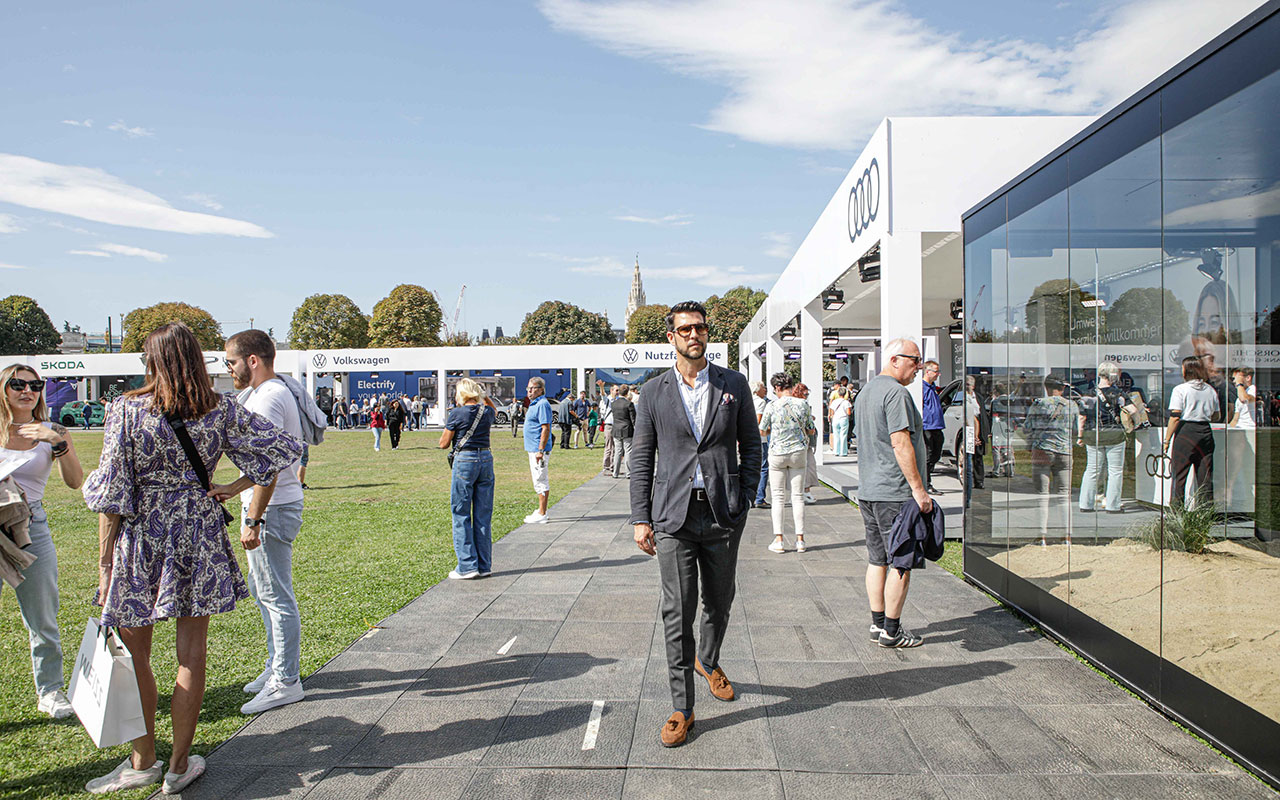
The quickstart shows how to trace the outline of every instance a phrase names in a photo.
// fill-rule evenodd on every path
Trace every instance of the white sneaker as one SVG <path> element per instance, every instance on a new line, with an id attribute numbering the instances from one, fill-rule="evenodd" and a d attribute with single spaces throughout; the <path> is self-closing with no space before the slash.
<path id="1" fill-rule="evenodd" d="M 204 773 L 206 768 L 206 763 L 202 756 L 192 754 L 188 756 L 188 766 L 186 771 L 181 774 L 166 772 L 162 785 L 161 791 L 166 794 L 175 794 L 179 793 Z"/>
<path id="2" fill-rule="evenodd" d="M 796 553 L 802 553 L 806 552 L 806 547 L 804 539 L 798 538 L 796 542 Z"/>
<path id="3" fill-rule="evenodd" d="M 767 548 L 772 552 L 780 554 L 786 552 L 785 547 L 782 541 L 775 539 Z"/>
<path id="4" fill-rule="evenodd" d="M 805 504 L 816 504 L 816 499 L 811 492 L 805 492 L 803 496 Z"/>
<path id="5" fill-rule="evenodd" d="M 476 571 L 461 573 L 455 569 L 450 572 L 447 577 L 452 580 L 470 580 L 480 577 L 481 573 Z"/>
<path id="6" fill-rule="evenodd" d="M 65 694 L 62 690 L 55 690 L 40 697 L 38 701 L 38 710 L 55 719 L 64 719 L 73 715 L 74 711 Z"/>
<path id="7" fill-rule="evenodd" d="M 281 682 L 273 677 L 254 698 L 242 706 L 240 710 L 242 714 L 250 715 L 293 703 L 304 699 L 305 694 L 300 680 L 287 684 Z"/>
<path id="8" fill-rule="evenodd" d="M 253 680 L 243 686 L 244 693 L 251 695 L 257 695 L 264 687 L 273 674 L 272 667 L 268 666 Z"/>
<path id="9" fill-rule="evenodd" d="M 128 757 L 111 772 L 104 776 L 90 780 L 85 785 L 85 790 L 90 793 L 100 794 L 142 787 L 160 782 L 164 773 L 163 761 L 157 760 L 150 768 L 143 770 L 136 770 L 131 767 L 131 759 Z"/>
<path id="10" fill-rule="evenodd" d="M 524 522 L 528 524 L 541 524 L 546 523 L 548 519 L 548 515 L 536 511 L 524 517 Z"/>

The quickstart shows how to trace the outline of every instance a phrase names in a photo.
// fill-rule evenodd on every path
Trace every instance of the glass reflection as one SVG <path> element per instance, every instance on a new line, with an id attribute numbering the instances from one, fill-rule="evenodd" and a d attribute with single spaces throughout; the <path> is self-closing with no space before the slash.
<path id="1" fill-rule="evenodd" d="M 1163 655 L 1168 662 L 1207 681 L 1272 718 L 1280 720 L 1280 649 L 1277 645 L 1277 606 L 1280 601 L 1280 549 L 1277 544 L 1274 399 L 1279 361 L 1274 343 L 1276 244 L 1280 239 L 1280 163 L 1274 143 L 1280 140 L 1280 76 L 1272 74 L 1164 132 L 1164 225 L 1169 260 L 1164 283 L 1177 300 L 1165 312 L 1165 384 L 1171 391 L 1163 410 L 1183 409 L 1177 424 L 1169 420 L 1164 434 L 1171 442 L 1164 547 Z M 1189 99 L 1177 80 L 1165 91 L 1169 102 L 1185 108 Z M 1197 411 L 1216 402 L 1222 415 L 1209 422 Z"/>

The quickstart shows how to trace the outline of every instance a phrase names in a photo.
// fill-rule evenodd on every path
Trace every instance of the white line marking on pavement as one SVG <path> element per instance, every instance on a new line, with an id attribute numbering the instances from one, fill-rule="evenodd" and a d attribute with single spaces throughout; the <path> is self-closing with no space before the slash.
<path id="1" fill-rule="evenodd" d="M 582 746 L 583 751 L 591 750 L 595 749 L 597 739 L 604 707 L 604 701 L 594 701 L 589 721 L 587 725 Z"/>
<path id="2" fill-rule="evenodd" d="M 506 655 L 517 639 L 518 635 L 514 636 L 501 647 L 497 652 L 498 655 Z"/>

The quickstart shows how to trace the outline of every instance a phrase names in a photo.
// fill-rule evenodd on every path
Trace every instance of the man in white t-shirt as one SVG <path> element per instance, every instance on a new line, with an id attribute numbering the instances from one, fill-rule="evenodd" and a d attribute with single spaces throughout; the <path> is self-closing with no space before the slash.
<path id="1" fill-rule="evenodd" d="M 300 616 L 292 584 L 292 547 L 301 527 L 304 491 L 296 475 L 296 464 L 280 472 L 272 485 L 250 489 L 240 495 L 244 510 L 241 536 L 249 567 L 249 588 L 259 607 L 267 634 L 267 661 L 263 672 L 243 689 L 254 697 L 240 709 L 243 714 L 253 714 L 302 700 L 305 696 L 300 679 Z M 274 372 L 275 347 L 270 337 L 262 331 L 250 329 L 233 335 L 226 342 L 226 365 L 231 372 L 235 387 L 242 390 L 237 399 L 244 406 L 301 440 L 303 436 L 298 404 L 288 386 Z"/>
<path id="2" fill-rule="evenodd" d="M 1240 429 L 1252 430 L 1257 428 L 1256 416 L 1257 402 L 1257 390 L 1253 383 L 1254 373 L 1253 369 L 1249 367 L 1238 367 L 1232 371 L 1232 382 L 1235 393 L 1234 414 L 1230 426 Z"/>

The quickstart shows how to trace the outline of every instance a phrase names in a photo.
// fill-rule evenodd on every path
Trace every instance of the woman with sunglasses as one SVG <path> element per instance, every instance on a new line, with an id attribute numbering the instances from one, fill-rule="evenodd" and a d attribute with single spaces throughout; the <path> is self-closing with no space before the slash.
<path id="1" fill-rule="evenodd" d="M 84 493 L 89 509 L 99 513 L 101 618 L 104 625 L 116 627 L 132 657 L 148 732 L 132 741 L 132 755 L 106 775 L 87 782 L 86 791 L 100 793 L 141 787 L 162 781 L 165 794 L 179 792 L 205 770 L 203 757 L 190 753 L 205 689 L 207 638 L 210 615 L 232 611 L 249 593 L 227 533 L 224 509 L 217 503 L 253 486 L 266 486 L 299 458 L 303 446 L 295 438 L 227 396 L 214 393 L 199 344 L 187 325 L 174 321 L 152 331 L 144 343 L 146 384 L 112 403 L 107 414 L 100 465 L 87 479 Z M 151 657 L 154 624 L 175 618 L 177 674 L 171 705 L 173 740 L 169 773 L 156 757 L 155 719 L 158 697 Z M 205 488 L 191 458 L 195 456 L 211 476 L 224 453 L 245 475 L 229 485 Z M 194 453 L 188 456 L 178 432 L 184 428 Z M 247 550 L 260 546 L 256 538 L 241 538 Z"/>
<path id="2" fill-rule="evenodd" d="M 31 543 L 25 550 L 38 559 L 23 571 L 23 581 L 15 590 L 23 623 L 28 632 L 39 710 L 57 719 L 65 718 L 74 713 L 63 691 L 63 658 L 57 621 L 59 598 L 57 582 L 57 555 L 42 502 L 45 487 L 56 461 L 62 481 L 71 489 L 78 489 L 83 481 L 83 470 L 66 429 L 50 420 L 43 393 L 45 383 L 32 368 L 22 365 L 11 365 L 0 372 L 0 382 L 3 386 L 3 400 L 0 404 L 0 420 L 5 438 L 0 449 L 0 455 L 9 458 L 29 458 L 12 475 L 24 495 L 31 513 L 29 528 Z"/>

